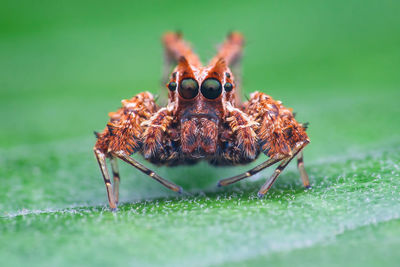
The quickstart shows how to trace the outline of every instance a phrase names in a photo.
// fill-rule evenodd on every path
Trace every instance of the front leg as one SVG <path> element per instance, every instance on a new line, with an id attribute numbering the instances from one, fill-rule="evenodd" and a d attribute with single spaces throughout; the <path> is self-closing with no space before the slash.
<path id="1" fill-rule="evenodd" d="M 269 96 L 260 92 L 253 92 L 248 102 L 244 103 L 244 112 L 259 124 L 256 130 L 257 137 L 259 138 L 260 147 L 261 151 L 270 157 L 274 158 L 275 157 L 290 156 L 293 154 L 293 150 L 303 143 L 309 143 L 308 137 L 305 131 L 305 127 L 296 121 L 292 112 L 292 110 L 282 105 L 282 102 L 274 100 Z"/>
<path id="2" fill-rule="evenodd" d="M 180 187 L 162 178 L 154 172 L 147 168 L 130 157 L 131 154 L 142 150 L 142 137 L 147 127 L 140 125 L 151 118 L 153 114 L 156 114 L 157 108 L 152 95 L 146 92 L 138 95 L 129 100 L 122 100 L 123 106 L 116 112 L 110 113 L 110 121 L 102 133 L 97 133 L 97 141 L 94 148 L 94 152 L 99 164 L 100 169 L 106 186 L 109 203 L 111 209 L 115 211 L 118 200 L 119 172 L 114 158 L 118 157 L 148 175 L 173 191 L 179 192 L 183 191 Z M 107 157 L 111 160 L 114 177 L 114 191 L 112 187 L 106 162 Z"/>
<path id="3" fill-rule="evenodd" d="M 309 142 L 304 126 L 296 121 L 291 110 L 283 106 L 281 102 L 273 100 L 270 96 L 259 92 L 255 92 L 251 96 L 250 100 L 244 104 L 244 111 L 251 119 L 257 123 L 255 127 L 255 132 L 258 138 L 259 147 L 261 151 L 270 157 L 267 161 L 246 172 L 233 177 L 221 180 L 218 184 L 220 186 L 228 185 L 249 177 L 270 166 L 278 162 L 281 162 L 272 175 L 264 184 L 260 189 L 258 193 L 258 197 L 263 197 L 271 187 L 281 173 L 294 157 L 298 154 L 298 166 L 304 186 L 308 189 L 309 185 L 308 177 L 303 164 L 303 160 L 302 151 Z"/>

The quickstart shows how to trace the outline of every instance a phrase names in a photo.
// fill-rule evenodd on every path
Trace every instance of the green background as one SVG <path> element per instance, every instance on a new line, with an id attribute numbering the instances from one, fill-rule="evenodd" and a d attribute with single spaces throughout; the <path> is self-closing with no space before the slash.
<path id="1" fill-rule="evenodd" d="M 247 1 L 154 2 L 61 1 L 1 1 L 0 13 L 0 266 L 104 265 L 127 266 L 211 266 L 215 265 L 238 266 L 397 266 L 400 259 L 400 165 L 400 74 L 400 5 L 396 1 Z M 129 98 L 141 91 L 159 92 L 162 61 L 161 34 L 168 30 L 181 30 L 205 62 L 213 55 L 216 47 L 230 30 L 242 31 L 247 40 L 243 66 L 243 92 L 263 91 L 297 111 L 299 121 L 308 121 L 311 143 L 305 151 L 305 162 L 313 188 L 304 191 L 294 163 L 290 165 L 263 200 L 256 199 L 257 189 L 271 172 L 272 168 L 253 178 L 223 189 L 216 189 L 216 182 L 254 166 L 265 158 L 246 166 L 215 169 L 203 163 L 192 167 L 155 168 L 160 174 L 184 187 L 186 195 L 178 196 L 121 162 L 121 206 L 117 213 L 108 212 L 105 188 L 92 152 L 94 141 L 93 130 L 101 130 L 107 122 L 107 112 L 118 109 L 121 99 Z"/>

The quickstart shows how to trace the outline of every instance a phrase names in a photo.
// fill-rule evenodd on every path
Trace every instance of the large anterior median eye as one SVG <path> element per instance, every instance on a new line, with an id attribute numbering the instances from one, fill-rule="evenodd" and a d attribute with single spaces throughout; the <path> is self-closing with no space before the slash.
<path id="1" fill-rule="evenodd" d="M 204 81 L 201 86 L 201 92 L 203 95 L 205 97 L 209 99 L 215 99 L 220 96 L 222 92 L 222 88 L 221 84 L 217 79 L 213 78 L 209 78 Z"/>
<path id="2" fill-rule="evenodd" d="M 199 87 L 197 81 L 191 78 L 186 78 L 181 81 L 179 85 L 178 91 L 181 96 L 186 99 L 190 99 L 195 97 L 198 93 L 198 89 Z"/>

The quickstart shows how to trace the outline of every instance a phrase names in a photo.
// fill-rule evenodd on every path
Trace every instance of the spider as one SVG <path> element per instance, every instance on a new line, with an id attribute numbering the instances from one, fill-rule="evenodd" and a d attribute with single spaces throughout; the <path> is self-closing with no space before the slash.
<path id="1" fill-rule="evenodd" d="M 116 159 L 121 159 L 175 192 L 183 192 L 181 187 L 163 178 L 131 157 L 132 153 L 139 153 L 147 160 L 157 165 L 170 165 L 193 164 L 201 160 L 207 160 L 210 164 L 218 166 L 244 164 L 254 161 L 262 152 L 269 159 L 244 173 L 219 181 L 217 186 L 225 186 L 249 177 L 276 163 L 280 163 L 270 178 L 263 184 L 258 193 L 259 198 L 264 196 L 291 160 L 297 156 L 297 164 L 304 186 L 309 188 L 309 179 L 304 167 L 302 150 L 310 142 L 306 132 L 306 125 L 296 121 L 291 109 L 284 107 L 282 103 L 261 92 L 253 92 L 247 102 L 241 103 L 238 78 L 235 79 L 240 62 L 244 40 L 243 36 L 237 32 L 230 33 L 208 65 L 203 66 L 198 57 L 179 33 L 168 32 L 162 38 L 165 51 L 164 81 L 168 90 L 168 104 L 164 107 L 158 107 L 151 92 L 142 92 L 128 100 L 122 100 L 122 107 L 115 112 L 109 113 L 110 120 L 102 133 L 96 133 L 97 139 L 94 150 L 106 186 L 110 209 L 115 210 L 118 205 L 120 177 Z M 112 185 L 106 162 L 107 157 L 110 161 L 113 175 L 113 185 Z M 175 66 L 170 75 L 168 71 Z"/>

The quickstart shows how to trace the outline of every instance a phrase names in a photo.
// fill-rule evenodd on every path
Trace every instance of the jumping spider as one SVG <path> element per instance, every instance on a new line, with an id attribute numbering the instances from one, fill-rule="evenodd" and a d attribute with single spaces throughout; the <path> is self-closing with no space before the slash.
<path id="1" fill-rule="evenodd" d="M 218 186 L 225 186 L 249 177 L 274 164 L 280 162 L 274 173 L 259 190 L 258 196 L 263 197 L 283 170 L 296 155 L 298 160 L 298 166 L 304 186 L 309 188 L 309 179 L 304 167 L 302 151 L 309 142 L 305 125 L 298 123 L 295 119 L 291 109 L 284 107 L 282 103 L 261 92 L 251 93 L 249 101 L 242 103 L 240 99 L 239 87 L 231 70 L 235 70 L 240 62 L 244 40 L 241 34 L 235 32 L 230 34 L 220 47 L 217 54 L 207 66 L 203 66 L 197 56 L 178 33 L 166 33 L 162 38 L 165 49 L 166 69 L 176 65 L 171 75 L 164 75 L 168 90 L 168 105 L 159 108 L 150 92 L 143 92 L 128 100 L 122 100 L 122 108 L 109 114 L 110 120 L 103 132 L 96 134 L 97 140 L 94 149 L 106 186 L 110 209 L 116 209 L 118 203 L 120 179 L 116 159 L 119 158 L 133 166 L 173 191 L 181 192 L 182 188 L 164 179 L 129 156 L 137 151 L 147 160 L 158 165 L 170 165 L 191 164 L 206 159 L 211 165 L 232 165 L 253 162 L 262 152 L 269 157 L 267 161 L 244 173 L 219 181 Z M 105 159 L 110 158 L 113 175 L 113 187 L 112 187 Z"/>

